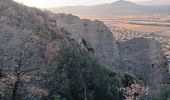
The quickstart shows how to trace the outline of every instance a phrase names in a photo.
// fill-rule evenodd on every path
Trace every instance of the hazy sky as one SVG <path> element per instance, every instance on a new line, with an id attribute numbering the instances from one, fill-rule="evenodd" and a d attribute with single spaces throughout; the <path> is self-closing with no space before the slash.
<path id="1" fill-rule="evenodd" d="M 13 1 L 17 1 L 21 2 L 26 5 L 36 7 L 42 8 L 49 7 L 56 7 L 67 6 L 82 5 L 93 5 L 105 3 L 110 3 L 118 0 L 15 0 Z M 129 0 L 127 1 L 137 2 L 148 1 L 150 0 Z"/>

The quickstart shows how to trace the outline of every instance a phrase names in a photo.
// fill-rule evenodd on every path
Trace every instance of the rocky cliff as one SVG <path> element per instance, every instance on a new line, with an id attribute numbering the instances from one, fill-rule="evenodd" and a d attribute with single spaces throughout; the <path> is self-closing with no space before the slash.
<path id="1" fill-rule="evenodd" d="M 119 59 L 120 61 L 119 53 L 116 41 L 112 34 L 109 30 L 102 22 L 96 21 L 92 21 L 85 19 L 80 19 L 77 17 L 71 15 L 59 14 L 58 14 L 54 17 L 56 17 L 57 26 L 61 28 L 69 33 L 67 36 L 76 40 L 80 43 L 82 43 L 87 49 L 95 54 L 102 64 L 109 68 L 114 69 L 119 69 Z"/>
<path id="2" fill-rule="evenodd" d="M 130 73 L 137 76 L 139 79 L 143 81 L 145 85 L 149 85 L 151 89 L 152 92 L 154 93 L 160 89 L 160 84 L 169 82 L 169 73 L 167 63 L 160 44 L 152 39 L 142 38 L 136 38 L 122 42 L 118 43 L 114 37 L 113 36 L 114 33 L 111 33 L 109 30 L 102 22 L 98 21 L 92 21 L 85 19 L 80 19 L 77 17 L 72 15 L 60 14 L 56 14 L 58 15 L 53 15 L 56 20 L 57 26 L 61 28 L 63 32 L 67 33 L 67 37 L 74 39 L 81 44 L 86 47 L 89 51 L 94 53 L 101 63 L 105 66 L 113 70 L 121 71 L 125 72 Z"/>
<path id="3" fill-rule="evenodd" d="M 122 43 L 121 42 L 119 46 L 120 48 L 120 52 L 123 64 L 124 64 L 122 69 L 127 72 L 129 72 L 136 75 L 140 79 L 154 91 L 159 90 L 160 84 L 168 82 L 169 78 L 168 80 L 167 77 L 169 73 L 167 63 L 163 54 L 162 49 L 160 44 L 153 40 L 144 38 L 136 38 Z"/>

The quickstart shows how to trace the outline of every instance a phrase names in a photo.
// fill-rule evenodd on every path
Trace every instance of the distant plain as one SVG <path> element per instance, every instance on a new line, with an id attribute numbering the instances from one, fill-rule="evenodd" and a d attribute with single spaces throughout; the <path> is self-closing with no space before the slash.
<path id="1" fill-rule="evenodd" d="M 96 16 L 81 16 L 81 18 L 83 18 L 87 19 L 103 21 L 108 27 L 117 27 L 126 29 L 130 30 L 135 31 L 146 33 L 154 33 L 155 35 L 164 36 L 170 37 L 170 16 L 166 15 L 152 15 L 150 16 L 112 16 L 114 17 L 107 16 L 109 17 L 105 16 L 100 17 Z"/>

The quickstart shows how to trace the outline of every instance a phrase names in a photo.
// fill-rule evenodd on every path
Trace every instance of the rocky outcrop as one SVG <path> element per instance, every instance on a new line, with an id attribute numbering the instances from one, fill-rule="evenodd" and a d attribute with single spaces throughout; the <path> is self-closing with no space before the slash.
<path id="1" fill-rule="evenodd" d="M 168 78 L 169 76 L 168 67 L 162 51 L 161 45 L 155 41 L 151 39 L 143 38 L 136 38 L 122 42 L 118 43 L 112 35 L 112 34 L 109 30 L 102 22 L 96 21 L 92 21 L 84 19 L 79 19 L 78 17 L 70 15 L 60 14 L 56 14 L 58 15 L 55 15 L 57 26 L 61 28 L 64 33 L 68 33 L 65 35 L 67 36 L 74 39 L 80 43 L 81 43 L 90 51 L 92 51 L 103 65 L 113 70 L 117 70 L 133 74 L 134 75 L 144 82 L 144 84 L 149 86 L 153 94 L 155 94 L 160 88 L 160 84 L 167 83 L 169 79 Z"/>
<path id="2" fill-rule="evenodd" d="M 63 29 L 63 31 L 68 31 L 65 33 L 68 33 L 67 36 L 76 40 L 80 43 L 81 43 L 90 51 L 94 53 L 101 63 L 102 64 L 107 67 L 113 69 L 119 69 L 119 64 L 120 58 L 118 49 L 116 41 L 112 34 L 109 30 L 102 22 L 98 21 L 92 21 L 85 19 L 79 19 L 78 17 L 70 15 L 62 14 L 57 14 L 56 17 L 57 26 Z"/>
<path id="3" fill-rule="evenodd" d="M 167 63 L 163 54 L 162 49 L 160 44 L 153 40 L 144 38 L 136 38 L 122 43 L 121 42 L 119 46 L 120 48 L 120 52 L 123 64 L 124 64 L 122 68 L 125 72 L 127 72 L 131 73 L 135 75 L 147 85 L 149 86 L 152 92 L 153 93 L 159 90 L 160 88 L 159 84 L 163 84 L 168 82 L 167 76 L 169 73 Z"/>

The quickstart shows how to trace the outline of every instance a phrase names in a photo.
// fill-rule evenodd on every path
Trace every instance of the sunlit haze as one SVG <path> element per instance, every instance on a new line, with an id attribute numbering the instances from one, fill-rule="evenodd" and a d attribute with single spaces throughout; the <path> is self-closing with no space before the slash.
<path id="1" fill-rule="evenodd" d="M 33 7 L 43 8 L 52 7 L 57 7 L 68 6 L 83 5 L 93 5 L 105 3 L 110 3 L 115 1 L 117 0 L 13 0 L 21 3 L 23 3 L 25 5 Z M 128 0 L 134 2 L 140 2 L 147 1 L 149 0 Z"/>

